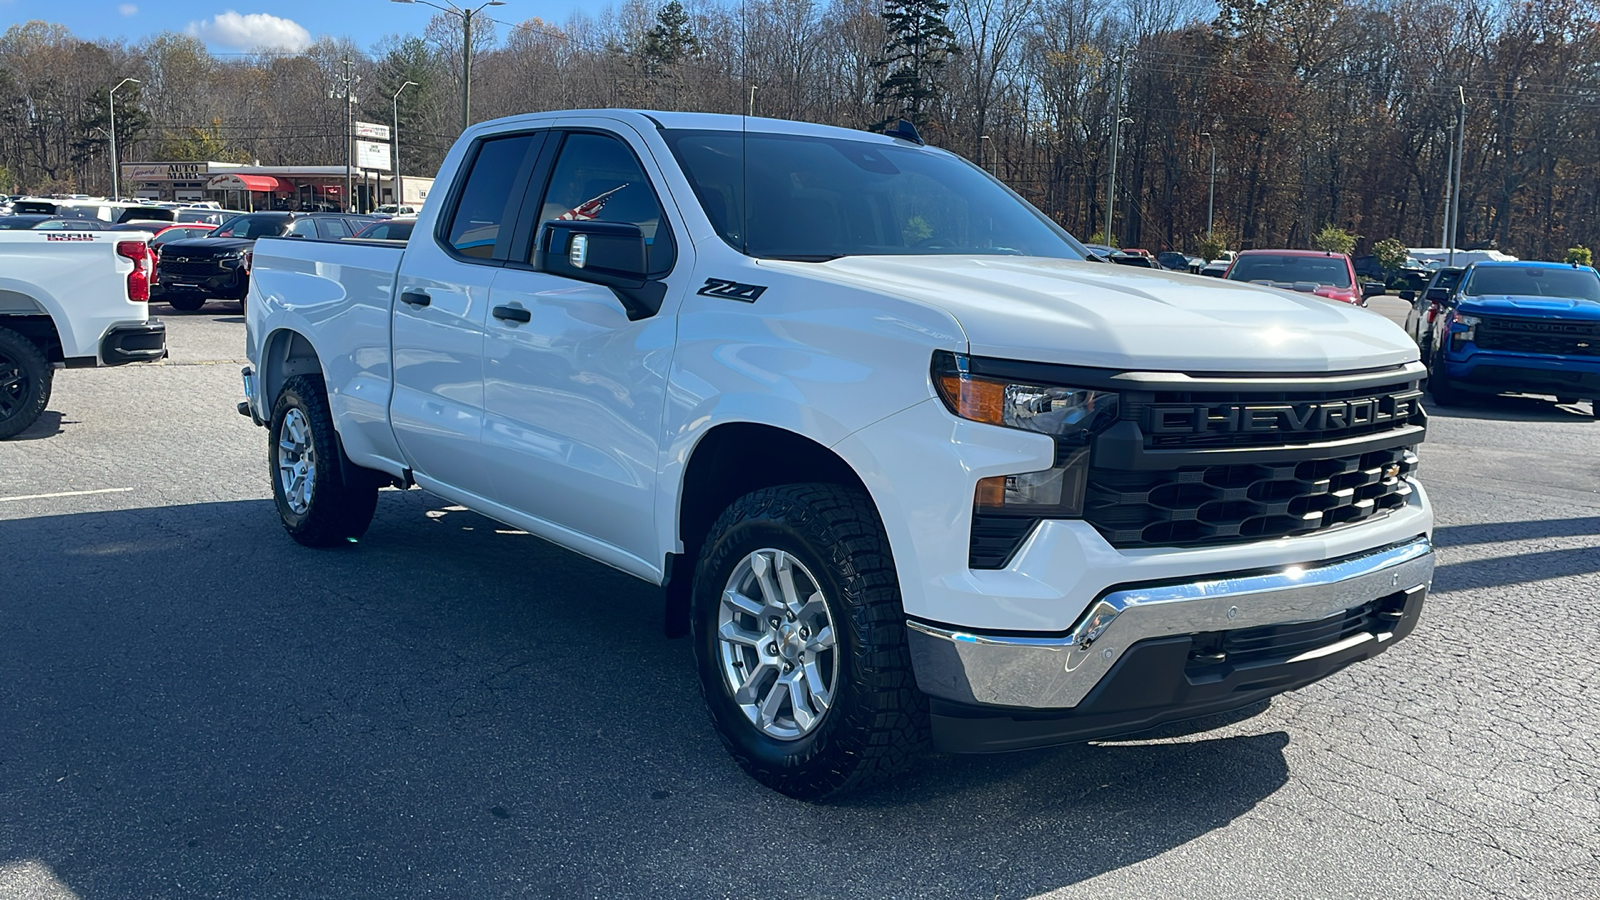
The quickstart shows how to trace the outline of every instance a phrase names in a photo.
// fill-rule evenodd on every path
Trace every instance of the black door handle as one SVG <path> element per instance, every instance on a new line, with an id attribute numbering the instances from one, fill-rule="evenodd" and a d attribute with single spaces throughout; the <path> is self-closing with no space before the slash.
<path id="1" fill-rule="evenodd" d="M 492 313 L 495 318 L 503 320 L 524 323 L 531 321 L 531 312 L 525 308 L 509 306 L 498 306 L 493 308 Z"/>
<path id="2" fill-rule="evenodd" d="M 431 305 L 431 299 L 430 295 L 424 292 L 403 292 L 401 296 L 402 302 L 412 306 L 423 307 Z"/>

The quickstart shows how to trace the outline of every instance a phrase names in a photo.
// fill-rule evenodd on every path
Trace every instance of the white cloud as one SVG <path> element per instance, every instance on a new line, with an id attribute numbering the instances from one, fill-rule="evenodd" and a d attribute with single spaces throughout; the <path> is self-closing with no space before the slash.
<path id="1" fill-rule="evenodd" d="M 123 3 L 118 6 L 119 13 L 124 17 L 132 17 L 138 13 L 138 5 L 131 3 Z"/>
<path id="2" fill-rule="evenodd" d="M 311 36 L 305 28 L 292 20 L 263 13 L 243 14 L 230 10 L 208 20 L 190 23 L 187 33 L 212 44 L 248 51 L 263 50 L 304 51 L 311 43 Z"/>

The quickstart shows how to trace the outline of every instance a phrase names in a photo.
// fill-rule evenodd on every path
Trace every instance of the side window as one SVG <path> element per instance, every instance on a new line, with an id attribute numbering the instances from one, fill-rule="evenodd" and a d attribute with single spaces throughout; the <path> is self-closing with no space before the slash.
<path id="1" fill-rule="evenodd" d="M 536 236 L 547 222 L 555 220 L 584 220 L 633 224 L 641 228 L 649 251 L 650 271 L 662 275 L 670 270 L 675 256 L 675 247 L 660 204 L 648 178 L 630 148 L 617 138 L 592 133 L 573 133 L 566 137 L 553 170 L 540 212 Z"/>
<path id="2" fill-rule="evenodd" d="M 287 230 L 286 234 L 289 236 L 307 238 L 313 238 L 317 237 L 316 230 L 316 223 L 313 219 L 302 218 L 294 221 Z"/>
<path id="3" fill-rule="evenodd" d="M 346 227 L 343 221 L 335 219 L 317 219 L 316 225 L 319 236 L 325 239 L 339 240 L 350 235 L 350 231 Z"/>
<path id="4" fill-rule="evenodd" d="M 517 182 L 535 135 L 523 134 L 486 141 L 480 146 L 461 192 L 448 229 L 447 243 L 463 256 L 487 259 L 492 258 L 504 224 L 515 214 L 514 203 L 519 202 L 523 193 Z"/>

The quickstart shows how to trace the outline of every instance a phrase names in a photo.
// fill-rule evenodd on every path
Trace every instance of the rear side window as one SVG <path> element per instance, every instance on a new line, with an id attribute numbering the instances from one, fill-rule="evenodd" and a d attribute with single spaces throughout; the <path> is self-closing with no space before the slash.
<path id="1" fill-rule="evenodd" d="M 510 221 L 524 193 L 518 179 L 524 176 L 523 167 L 534 138 L 530 133 L 485 141 L 481 144 L 461 192 L 449 226 L 447 242 L 457 253 L 470 257 L 486 259 L 492 258 L 504 224 Z"/>

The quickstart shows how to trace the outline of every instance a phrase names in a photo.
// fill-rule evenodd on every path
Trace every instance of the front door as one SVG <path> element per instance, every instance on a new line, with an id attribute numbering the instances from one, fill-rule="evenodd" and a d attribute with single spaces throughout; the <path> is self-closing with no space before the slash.
<path id="1" fill-rule="evenodd" d="M 485 344 L 485 449 L 490 457 L 497 498 L 516 509 L 621 551 L 659 570 L 654 499 L 667 376 L 675 340 L 675 292 L 671 283 L 662 313 L 632 322 L 611 290 L 534 270 L 530 259 L 509 263 L 492 286 Z M 563 134 L 546 187 L 528 235 L 535 238 L 544 223 L 561 217 L 639 224 L 649 242 L 652 273 L 671 273 L 678 256 L 667 216 L 639 158 L 626 142 L 609 133 L 582 131 Z M 581 539 L 568 542 L 603 558 L 610 555 Z"/>

